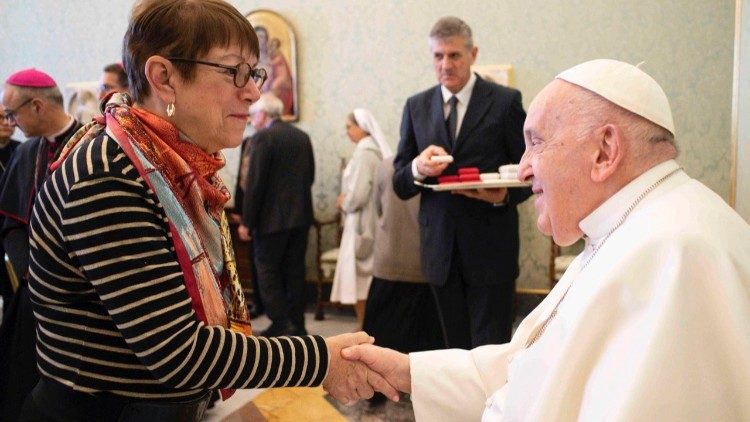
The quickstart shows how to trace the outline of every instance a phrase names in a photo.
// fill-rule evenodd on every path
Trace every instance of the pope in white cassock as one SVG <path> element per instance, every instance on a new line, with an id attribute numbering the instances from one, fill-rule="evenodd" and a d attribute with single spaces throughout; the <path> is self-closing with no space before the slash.
<path id="1" fill-rule="evenodd" d="M 369 345 L 343 350 L 344 357 L 362 360 L 402 391 L 410 392 L 417 421 L 565 421 L 569 420 L 750 421 L 750 226 L 713 191 L 687 175 L 676 161 L 675 130 L 669 103 L 661 87 L 646 73 L 632 65 L 612 60 L 593 60 L 562 72 L 533 99 L 524 127 L 526 151 L 520 163 L 519 179 L 532 182 L 540 231 L 564 246 L 584 237 L 586 248 L 543 302 L 521 324 L 509 344 L 483 346 L 472 350 L 443 350 L 406 355 Z"/>

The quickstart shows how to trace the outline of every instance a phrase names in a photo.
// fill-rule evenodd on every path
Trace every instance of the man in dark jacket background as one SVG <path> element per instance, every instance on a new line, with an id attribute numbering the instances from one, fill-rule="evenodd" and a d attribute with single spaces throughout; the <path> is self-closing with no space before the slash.
<path id="1" fill-rule="evenodd" d="M 283 108 L 282 102 L 272 94 L 266 92 L 250 109 L 252 124 L 258 131 L 251 139 L 249 149 L 250 159 L 242 207 L 242 224 L 238 229 L 241 240 L 252 240 L 261 298 L 267 315 L 272 322 L 271 326 L 259 334 L 263 336 L 298 335 L 306 334 L 304 323 L 304 298 L 305 258 L 309 229 L 313 219 L 311 187 L 314 180 L 315 168 L 311 141 L 306 133 L 280 119 Z"/>
<path id="2" fill-rule="evenodd" d="M 422 253 L 422 269 L 436 296 L 446 347 L 466 349 L 486 344 L 503 343 L 510 340 L 513 318 L 512 310 L 518 267 L 519 245 L 517 205 L 531 195 L 530 189 L 504 189 L 455 190 L 460 195 L 444 192 L 422 191 L 419 217 Z M 519 91 L 486 81 L 470 71 L 478 53 L 469 26 L 457 17 L 443 17 L 435 24 L 430 33 L 430 49 L 433 64 L 439 84 L 408 99 L 403 111 L 400 142 L 395 160 L 394 190 L 401 199 L 411 198 L 422 190 L 413 181 L 435 182 L 434 178 L 442 174 L 456 174 L 459 167 L 477 167 L 482 172 L 497 172 L 499 166 L 519 162 L 524 151 L 523 125 L 525 116 Z M 432 161 L 432 156 L 452 154 L 453 163 Z"/>

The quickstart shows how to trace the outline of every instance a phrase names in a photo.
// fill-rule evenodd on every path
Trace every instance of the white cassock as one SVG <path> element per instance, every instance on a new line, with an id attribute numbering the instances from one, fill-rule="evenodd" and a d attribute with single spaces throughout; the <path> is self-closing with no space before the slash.
<path id="1" fill-rule="evenodd" d="M 699 182 L 678 171 L 645 196 L 582 271 L 580 267 L 633 201 L 652 184 L 679 166 L 671 160 L 652 168 L 614 195 L 580 223 L 588 244 L 546 299 L 523 321 L 510 343 L 480 347 L 470 351 L 458 350 L 411 353 L 412 399 L 417 421 L 566 421 L 570 420 L 727 421 L 750 421 L 750 227 L 722 199 Z M 569 285 L 570 290 L 543 335 L 529 349 L 525 347 L 530 337 L 547 318 Z"/>

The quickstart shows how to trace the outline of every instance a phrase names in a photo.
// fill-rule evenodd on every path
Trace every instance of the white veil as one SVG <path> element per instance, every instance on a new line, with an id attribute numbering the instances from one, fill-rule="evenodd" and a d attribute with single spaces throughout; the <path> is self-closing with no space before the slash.
<path id="1" fill-rule="evenodd" d="M 353 112 L 356 122 L 355 123 L 362 129 L 370 134 L 378 146 L 384 159 L 393 156 L 393 151 L 386 141 L 385 137 L 377 121 L 369 110 L 362 108 L 357 108 L 353 110 Z"/>

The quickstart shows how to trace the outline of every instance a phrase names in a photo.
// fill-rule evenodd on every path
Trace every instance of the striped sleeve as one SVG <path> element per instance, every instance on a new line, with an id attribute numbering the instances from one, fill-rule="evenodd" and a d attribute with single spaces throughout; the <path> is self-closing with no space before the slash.
<path id="1" fill-rule="evenodd" d="M 328 359 L 324 340 L 318 336 L 267 338 L 246 336 L 221 327 L 207 326 L 199 321 L 192 307 L 174 251 L 164 211 L 153 192 L 147 188 L 135 169 L 120 152 L 119 156 L 126 164 L 117 166 L 101 148 L 101 141 L 85 144 L 75 153 L 75 165 L 66 167 L 53 186 L 47 186 L 48 217 L 32 235 L 37 252 L 47 256 L 47 260 L 88 282 L 117 329 L 113 335 L 121 335 L 127 346 L 153 377 L 166 387 L 178 389 L 242 388 L 319 385 L 326 375 Z M 44 304 L 44 289 L 55 289 L 53 280 L 35 291 Z M 117 354 L 99 351 L 96 355 L 100 358 L 117 360 Z M 91 157 L 102 157 L 100 165 L 92 164 Z M 68 194 L 54 193 L 61 188 Z"/>

